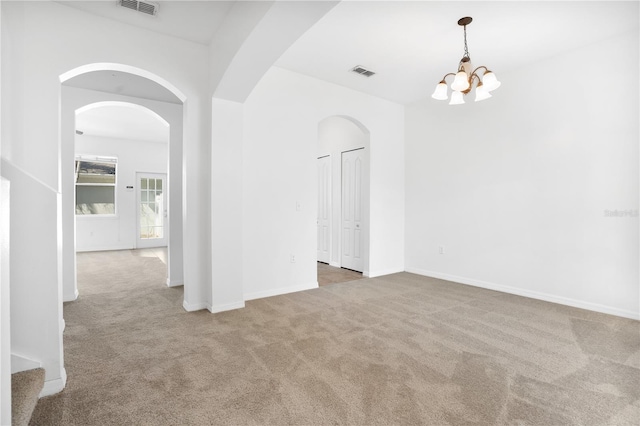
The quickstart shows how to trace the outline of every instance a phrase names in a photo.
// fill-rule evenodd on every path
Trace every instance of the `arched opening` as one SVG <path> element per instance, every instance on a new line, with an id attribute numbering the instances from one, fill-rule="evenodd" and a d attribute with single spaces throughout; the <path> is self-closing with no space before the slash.
<path id="1" fill-rule="evenodd" d="M 107 108 L 128 108 L 131 116 L 144 117 L 167 126 L 166 186 L 168 198 L 166 206 L 168 223 L 167 236 L 167 286 L 184 285 L 183 274 L 183 165 L 183 121 L 185 96 L 167 81 L 144 70 L 120 64 L 89 64 L 70 71 L 60 76 L 61 86 L 61 112 L 60 116 L 61 148 L 60 160 L 62 211 L 62 231 L 63 251 L 62 260 L 63 301 L 75 300 L 78 296 L 76 262 L 77 239 L 76 234 L 75 172 L 76 156 L 75 146 L 76 132 L 76 113 L 79 117 Z M 130 185 L 133 192 L 139 189 L 137 184 L 130 182 L 118 191 L 127 191 Z"/>
<path id="2" fill-rule="evenodd" d="M 370 185 L 369 181 L 370 135 L 366 127 L 353 118 L 345 116 L 331 116 L 321 121 L 318 126 L 318 145 L 317 156 L 318 180 L 317 190 L 318 198 L 317 242 L 318 268 L 318 281 L 320 285 L 351 280 L 359 278 L 358 274 L 348 273 L 354 271 L 368 277 L 369 265 L 369 201 Z M 332 270 L 331 267 L 344 270 Z"/>
<path id="3" fill-rule="evenodd" d="M 84 65 L 73 69 L 61 75 L 59 80 L 63 84 L 70 84 L 70 80 L 75 79 L 78 77 L 92 73 L 111 72 L 112 77 L 114 73 L 124 73 L 133 76 L 137 76 L 155 83 L 167 92 L 174 96 L 183 104 L 186 100 L 186 96 L 172 84 L 163 78 L 143 69 L 124 64 L 112 63 L 94 63 Z M 94 85 L 99 84 L 95 80 Z"/>

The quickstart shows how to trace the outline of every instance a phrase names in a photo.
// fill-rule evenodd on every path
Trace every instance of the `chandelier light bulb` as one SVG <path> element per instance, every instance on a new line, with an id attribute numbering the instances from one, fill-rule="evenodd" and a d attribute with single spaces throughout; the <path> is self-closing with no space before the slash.
<path id="1" fill-rule="evenodd" d="M 451 101 L 450 99 L 449 105 L 456 105 L 463 104 L 465 103 L 464 98 L 462 92 L 458 91 L 454 91 L 453 93 L 452 91 Z"/>
<path id="2" fill-rule="evenodd" d="M 451 87 L 452 90 L 461 92 L 467 90 L 470 86 L 470 85 L 467 74 L 464 70 L 460 70 L 456 75 Z"/>
<path id="3" fill-rule="evenodd" d="M 484 74 L 483 79 L 483 83 L 486 91 L 492 91 L 500 87 L 501 83 L 497 79 L 495 75 L 492 71 L 488 71 Z"/>
<path id="4" fill-rule="evenodd" d="M 433 94 L 432 93 L 432 98 L 439 100 L 444 100 L 448 99 L 446 82 L 442 81 L 436 86 L 436 88 Z"/>
<path id="5" fill-rule="evenodd" d="M 477 86 L 476 90 L 475 94 L 476 92 L 475 102 L 478 102 L 489 98 L 493 96 L 486 90 L 486 89 L 483 83 L 481 81 Z"/>

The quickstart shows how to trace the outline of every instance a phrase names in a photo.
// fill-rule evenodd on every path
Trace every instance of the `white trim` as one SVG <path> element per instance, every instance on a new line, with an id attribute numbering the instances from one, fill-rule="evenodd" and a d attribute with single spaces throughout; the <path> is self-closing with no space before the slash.
<path id="1" fill-rule="evenodd" d="M 64 389 L 66 385 L 67 377 L 66 371 L 63 367 L 61 370 L 61 378 L 45 381 L 43 388 L 39 395 L 39 399 L 40 398 L 56 394 L 60 392 Z"/>
<path id="2" fill-rule="evenodd" d="M 170 278 L 167 278 L 166 283 L 167 287 L 173 287 L 182 286 L 183 284 L 181 281 L 177 280 L 171 281 Z"/>
<path id="3" fill-rule="evenodd" d="M 150 72 L 143 69 L 127 65 L 116 63 L 94 63 L 90 64 L 86 64 L 68 71 L 59 76 L 60 82 L 63 83 L 72 78 L 82 74 L 94 71 L 120 71 L 144 77 L 157 83 L 171 92 L 184 104 L 186 100 L 186 96 L 173 85 L 162 78 Z"/>
<path id="4" fill-rule="evenodd" d="M 79 293 L 78 288 L 74 289 L 74 295 L 71 297 L 66 296 L 63 298 L 63 302 L 69 302 L 77 300 Z"/>
<path id="5" fill-rule="evenodd" d="M 215 305 L 210 305 L 206 308 L 212 313 L 217 313 L 227 311 L 244 308 L 245 306 L 244 300 L 240 302 L 237 302 L 225 304 Z"/>
<path id="6" fill-rule="evenodd" d="M 131 250 L 135 250 L 135 248 L 130 245 L 116 245 L 114 246 L 95 246 L 87 248 L 79 249 L 76 250 L 76 253 L 87 252 L 104 251 L 108 251 Z"/>
<path id="7" fill-rule="evenodd" d="M 375 271 L 364 271 L 362 275 L 370 278 L 372 278 L 393 274 L 403 272 L 406 270 L 402 268 L 393 268 L 391 269 Z"/>
<path id="8" fill-rule="evenodd" d="M 640 320 L 640 313 L 599 304 L 540 292 L 478 280 L 439 272 L 423 270 L 418 268 L 406 268 L 406 271 L 412 273 L 478 287 L 531 298 L 592 311 L 638 320 Z"/>
<path id="9" fill-rule="evenodd" d="M 190 304 L 185 300 L 184 302 L 183 300 L 183 308 L 188 312 L 192 312 L 200 310 L 207 309 L 209 305 L 205 302 L 194 303 Z"/>
<path id="10" fill-rule="evenodd" d="M 311 283 L 282 288 L 279 288 L 263 291 L 245 294 L 244 299 L 245 301 L 269 297 L 291 293 L 295 292 L 308 290 L 318 288 L 318 282 L 313 282 Z"/>
<path id="11" fill-rule="evenodd" d="M 331 262 L 330 260 L 329 265 L 331 266 L 340 268 L 341 266 L 342 265 L 338 262 Z"/>

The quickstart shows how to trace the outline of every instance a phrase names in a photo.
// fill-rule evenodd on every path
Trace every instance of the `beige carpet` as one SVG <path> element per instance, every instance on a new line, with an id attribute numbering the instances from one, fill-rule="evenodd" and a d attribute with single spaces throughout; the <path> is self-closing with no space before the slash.
<path id="1" fill-rule="evenodd" d="M 317 277 L 318 285 L 321 286 L 358 280 L 364 278 L 362 273 L 347 269 L 331 266 L 325 263 L 317 262 Z"/>
<path id="2" fill-rule="evenodd" d="M 156 258 L 146 258 L 126 251 L 78 255 L 80 300 L 65 304 L 65 351 L 68 385 L 61 394 L 40 400 L 31 425 L 391 425 L 395 424 L 450 425 L 637 425 L 640 418 L 640 322 L 633 321 L 404 273 L 326 286 L 314 290 L 248 302 L 245 309 L 214 315 L 205 311 L 187 313 L 182 310 L 182 289 L 164 287 L 164 265 Z"/>
<path id="3" fill-rule="evenodd" d="M 38 397 L 43 388 L 45 380 L 45 371 L 42 367 L 11 374 L 11 416 L 12 426 L 27 426 L 38 401 Z"/>

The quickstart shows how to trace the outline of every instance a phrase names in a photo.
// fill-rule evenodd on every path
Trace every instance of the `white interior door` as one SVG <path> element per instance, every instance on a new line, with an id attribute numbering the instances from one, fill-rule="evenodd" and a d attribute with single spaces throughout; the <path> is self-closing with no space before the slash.
<path id="1" fill-rule="evenodd" d="M 342 153 L 342 240 L 341 267 L 363 272 L 363 220 L 362 203 L 363 155 L 364 149 L 360 149 Z"/>
<path id="2" fill-rule="evenodd" d="M 167 199 L 166 174 L 141 173 L 137 173 L 138 194 L 137 199 L 137 227 L 136 248 L 162 247 L 167 245 L 168 226 L 167 213 Z"/>
<path id="3" fill-rule="evenodd" d="M 330 208 L 331 186 L 331 156 L 318 158 L 317 166 L 318 174 L 318 203 L 317 226 L 317 260 L 321 262 L 330 263 Z"/>

